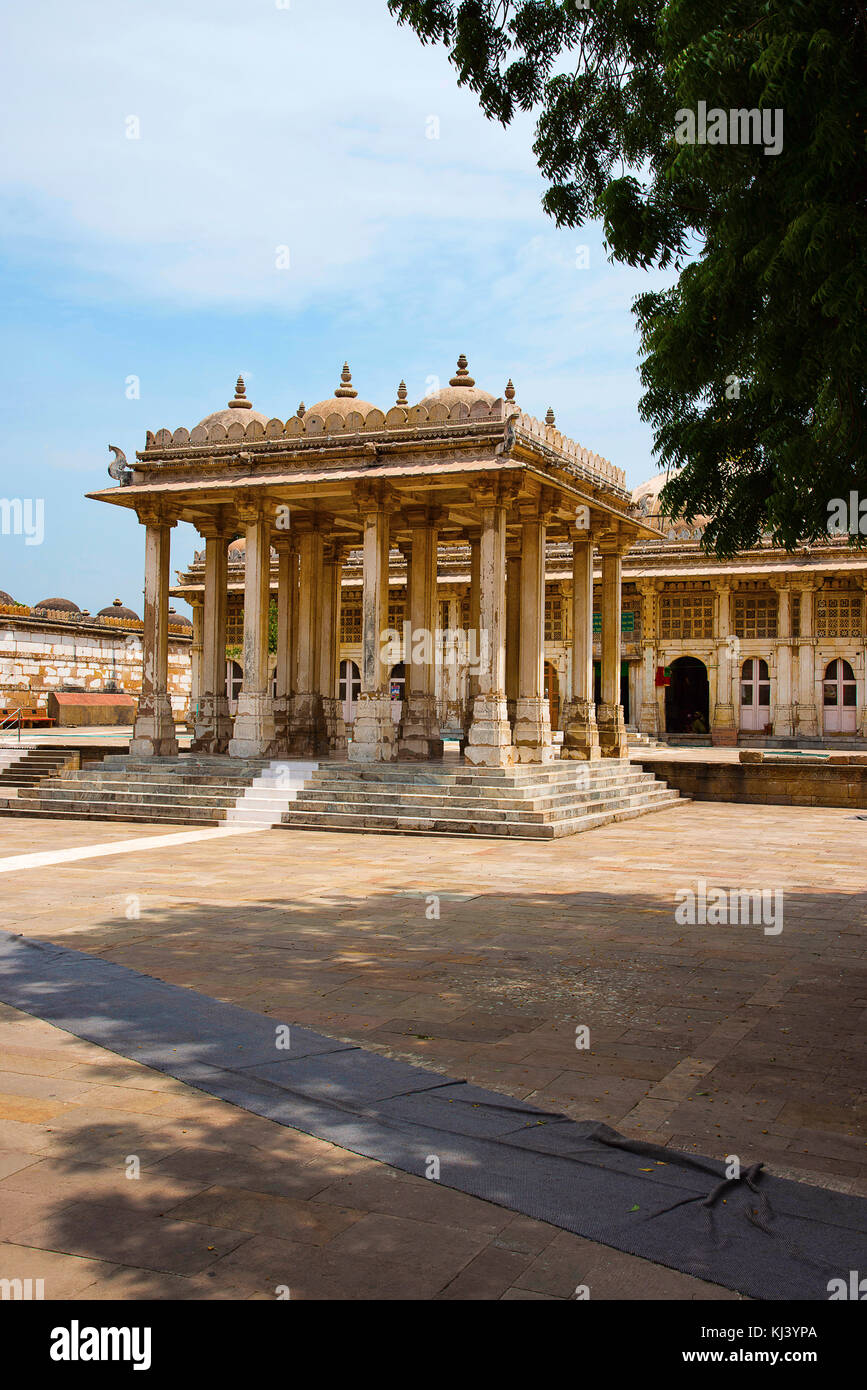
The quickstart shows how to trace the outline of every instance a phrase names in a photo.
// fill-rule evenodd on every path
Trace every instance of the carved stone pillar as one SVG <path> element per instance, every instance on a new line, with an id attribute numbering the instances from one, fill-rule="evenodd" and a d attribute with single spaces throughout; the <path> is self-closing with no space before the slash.
<path id="1" fill-rule="evenodd" d="M 130 749 L 130 757 L 177 756 L 178 748 L 168 689 L 168 603 L 171 528 L 176 524 L 156 508 L 139 510 L 139 520 L 146 526 L 144 610 L 141 690 Z"/>
<path id="2" fill-rule="evenodd" d="M 338 697 L 337 682 L 338 642 L 342 564 L 342 548 L 339 543 L 330 541 L 323 546 L 322 565 L 322 596 L 320 620 L 320 663 L 319 686 L 321 700 L 324 742 L 320 751 L 343 755 L 347 748 L 347 738 L 342 705 Z"/>
<path id="3" fill-rule="evenodd" d="M 519 684 L 514 731 L 515 758 L 519 762 L 542 763 L 552 761 L 553 755 L 549 705 L 544 693 L 545 532 L 545 517 L 538 505 L 521 507 L 522 520 L 521 559 Z"/>
<path id="4" fill-rule="evenodd" d="M 655 738 L 660 732 L 658 701 L 656 691 L 656 667 L 660 664 L 657 645 L 657 586 L 652 582 L 638 583 L 638 589 L 642 599 L 641 620 L 642 646 L 642 697 L 637 724 L 639 731 Z"/>
<path id="5" fill-rule="evenodd" d="M 203 634 L 202 677 L 192 750 L 216 754 L 225 754 L 232 734 L 232 724 L 226 691 L 226 653 L 228 590 L 228 545 L 231 532 L 225 523 L 216 521 L 201 524 L 198 529 L 205 540 L 205 585 L 203 609 Z"/>
<path id="6" fill-rule="evenodd" d="M 466 683 L 466 694 L 462 720 L 464 735 L 461 746 L 461 752 L 465 749 L 473 716 L 474 703 L 479 690 L 476 659 L 481 649 L 480 636 L 480 530 L 469 530 L 468 535 L 470 550 L 469 630 L 467 634 L 469 653 Z"/>
<path id="7" fill-rule="evenodd" d="M 791 614 L 791 591 L 784 581 L 771 582 L 778 594 L 777 640 L 775 649 L 777 682 L 775 706 L 772 715 L 772 725 L 774 736 L 792 737 L 795 731 L 794 710 L 792 633 Z"/>
<path id="8" fill-rule="evenodd" d="M 228 751 L 232 757 L 271 757 L 276 750 L 276 733 L 269 677 L 268 635 L 270 594 L 270 516 L 266 507 L 257 498 L 240 496 L 237 505 L 238 516 L 245 528 L 245 583 L 244 598 L 243 681 L 239 695 L 233 732 Z"/>
<path id="9" fill-rule="evenodd" d="M 295 668 L 296 682 L 290 712 L 290 750 L 293 756 L 309 758 L 327 747 L 321 687 L 321 641 L 323 610 L 329 600 L 325 593 L 324 570 L 324 540 L 320 520 L 315 517 L 298 517 L 293 513 L 299 556 L 298 623 Z"/>
<path id="10" fill-rule="evenodd" d="M 514 728 L 520 680 L 521 623 L 521 582 L 522 562 L 520 541 L 507 540 L 506 546 L 505 649 L 505 689 L 509 722 L 514 735 Z"/>
<path id="11" fill-rule="evenodd" d="M 797 640 L 798 665 L 797 686 L 796 734 L 805 737 L 817 737 L 821 730 L 819 715 L 816 702 L 814 614 L 815 591 L 812 584 L 801 582 L 792 589 L 800 594 L 800 634 Z"/>
<path id="12" fill-rule="evenodd" d="M 733 677 L 738 665 L 739 643 L 729 640 L 732 636 L 732 593 L 730 584 L 723 582 L 718 586 L 716 639 L 716 690 L 710 717 L 712 743 L 716 746 L 736 746 L 738 738 L 737 710 L 733 700 Z"/>
<path id="13" fill-rule="evenodd" d="M 480 556 L 480 631 L 479 692 L 474 701 L 473 719 L 465 752 L 468 763 L 486 766 L 510 766 L 515 762 L 506 700 L 505 677 L 505 522 L 508 497 L 496 479 L 482 484 L 476 490 L 476 502 L 481 515 Z"/>
<path id="14" fill-rule="evenodd" d="M 274 545 L 278 555 L 277 641 L 276 694 L 274 701 L 274 711 L 277 747 L 281 757 L 289 753 L 291 740 L 291 722 L 292 702 L 295 692 L 295 645 L 293 639 L 296 628 L 299 584 L 298 579 L 298 550 L 294 536 L 284 531 L 275 533 Z"/>
<path id="15" fill-rule="evenodd" d="M 599 547 L 602 558 L 602 609 L 601 613 L 602 633 L 602 672 L 601 703 L 597 710 L 597 723 L 599 731 L 600 749 L 603 757 L 628 758 L 628 742 L 622 705 L 620 700 L 621 640 L 621 564 L 622 543 L 616 538 L 603 538 Z"/>
<path id="16" fill-rule="evenodd" d="M 427 760 L 442 757 L 443 747 L 437 715 L 435 692 L 435 655 L 437 620 L 437 515 L 429 509 L 410 508 L 406 509 L 409 522 L 411 540 L 407 555 L 407 596 L 409 640 L 404 655 L 406 678 L 404 704 L 399 736 L 399 756 L 404 759 Z"/>
<path id="17" fill-rule="evenodd" d="M 363 638 L 361 688 L 349 751 L 349 760 L 360 762 L 393 761 L 397 755 L 397 731 L 392 714 L 388 681 L 389 671 L 383 660 L 383 644 L 388 627 L 390 520 L 393 503 L 387 488 L 376 484 L 358 485 L 356 494 L 363 521 L 363 581 L 362 618 Z"/>
<path id="18" fill-rule="evenodd" d="M 571 690 L 562 717 L 564 734 L 560 758 L 579 760 L 593 760 L 601 757 L 593 685 L 593 545 L 589 534 L 582 529 L 573 543 L 572 584 L 572 631 Z"/>

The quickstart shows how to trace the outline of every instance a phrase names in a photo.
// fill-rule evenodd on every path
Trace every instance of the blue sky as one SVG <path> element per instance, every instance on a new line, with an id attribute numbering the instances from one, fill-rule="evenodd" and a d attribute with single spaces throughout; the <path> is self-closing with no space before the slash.
<path id="1" fill-rule="evenodd" d="M 637 341 L 630 306 L 636 294 L 663 279 L 607 264 L 598 227 L 558 231 L 540 209 L 544 186 L 532 157 L 532 121 L 525 118 L 506 131 L 485 121 L 472 94 L 458 90 L 443 49 L 423 48 L 413 33 L 396 25 L 383 0 L 150 0 L 144 5 L 125 0 L 43 1 L 7 12 L 0 68 L 6 115 L 0 170 L 0 292 L 3 308 L 0 496 L 45 499 L 45 542 L 27 547 L 22 536 L 0 535 L 0 587 L 27 604 L 58 593 L 95 612 L 117 597 L 141 612 L 143 532 L 133 518 L 83 497 L 107 483 L 108 442 L 133 455 L 149 428 L 188 426 L 227 403 L 241 371 L 256 409 L 281 417 L 332 393 L 346 358 L 361 397 L 388 409 L 403 376 L 412 401 L 452 374 L 457 354 L 466 351 L 475 380 L 498 395 L 512 376 L 521 408 L 538 415 L 553 405 L 559 428 L 625 469 L 633 486 L 654 472 L 649 431 L 638 419 Z M 187 564 L 198 539 L 190 527 L 173 531 L 173 570 Z M 140 379 L 140 399 L 127 397 L 130 376 Z M 289 268 L 277 268 L 279 247 L 289 247 Z M 588 247 L 589 266 L 580 268 L 577 247 Z"/>

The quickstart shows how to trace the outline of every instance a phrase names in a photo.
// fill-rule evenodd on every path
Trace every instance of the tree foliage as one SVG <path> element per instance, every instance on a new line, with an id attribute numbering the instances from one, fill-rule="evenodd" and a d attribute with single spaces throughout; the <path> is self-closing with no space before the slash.
<path id="1" fill-rule="evenodd" d="M 867 17 L 863 0 L 718 0 L 590 0 L 588 9 L 570 0 L 388 0 L 391 12 L 427 42 L 446 44 L 460 83 L 475 91 L 486 116 L 508 126 L 518 111 L 537 113 L 534 153 L 548 185 L 542 204 L 560 227 L 600 218 L 611 258 L 640 267 L 673 267 L 679 275 L 671 290 L 641 294 L 634 306 L 641 337 L 641 416 L 652 425 L 659 466 L 672 470 L 662 501 L 674 516 L 712 515 L 703 544 L 722 557 L 749 546 L 766 530 L 785 546 L 826 534 L 831 499 L 867 492 L 867 165 Z M 677 143 L 678 112 L 698 111 L 701 102 L 709 113 L 757 110 L 783 113 L 780 152 L 768 154 L 763 143 Z"/>

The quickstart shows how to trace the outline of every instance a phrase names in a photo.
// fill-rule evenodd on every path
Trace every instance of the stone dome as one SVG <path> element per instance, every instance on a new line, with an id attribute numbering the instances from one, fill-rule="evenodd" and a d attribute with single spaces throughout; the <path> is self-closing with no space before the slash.
<path id="1" fill-rule="evenodd" d="M 663 471 L 636 487 L 632 493 L 632 502 L 638 506 L 640 516 L 646 521 L 655 522 L 669 540 L 696 540 L 710 518 L 703 515 L 696 516 L 690 523 L 682 519 L 672 522 L 662 510 L 660 503 L 660 493 L 671 475 Z"/>
<path id="2" fill-rule="evenodd" d="M 337 414 L 345 419 L 350 412 L 358 412 L 364 416 L 376 408 L 373 404 L 357 398 L 357 392 L 352 385 L 351 374 L 348 364 L 344 363 L 341 375 L 341 381 L 332 398 L 322 400 L 305 409 L 304 416 L 317 415 L 325 421 L 330 414 Z"/>
<path id="3" fill-rule="evenodd" d="M 17 606 L 15 601 L 9 594 L 4 591 L 0 591 L 0 604 L 10 606 Z"/>
<path id="4" fill-rule="evenodd" d="M 422 399 L 419 404 L 427 408 L 436 403 L 444 404 L 450 410 L 454 404 L 464 402 L 469 408 L 477 402 L 483 402 L 490 407 L 496 398 L 489 392 L 477 386 L 473 377 L 469 374 L 466 355 L 462 354 L 458 359 L 456 375 L 450 379 L 449 385 L 434 392 Z"/>
<path id="5" fill-rule="evenodd" d="M 33 611 L 38 612 L 42 610 L 56 612 L 62 612 L 78 614 L 81 612 L 79 606 L 70 600 L 59 597 L 51 597 L 41 601 L 35 605 Z"/>
<path id="6" fill-rule="evenodd" d="M 122 601 L 119 598 L 114 600 L 112 605 L 99 611 L 97 617 L 110 617 L 138 621 L 140 621 L 139 616 L 133 611 L 123 605 Z"/>
<path id="7" fill-rule="evenodd" d="M 179 615 L 174 608 L 169 608 L 168 613 L 170 625 L 181 626 L 192 628 L 192 621 L 184 615 Z"/>
<path id="8" fill-rule="evenodd" d="M 264 427 L 268 422 L 268 418 L 257 411 L 253 410 L 251 402 L 247 400 L 244 379 L 239 376 L 236 383 L 235 396 L 228 404 L 227 408 L 213 413 L 207 416 L 199 422 L 199 427 L 207 428 L 215 424 L 220 424 L 226 428 L 233 423 L 239 423 L 246 427 L 252 420 L 256 420 Z"/>

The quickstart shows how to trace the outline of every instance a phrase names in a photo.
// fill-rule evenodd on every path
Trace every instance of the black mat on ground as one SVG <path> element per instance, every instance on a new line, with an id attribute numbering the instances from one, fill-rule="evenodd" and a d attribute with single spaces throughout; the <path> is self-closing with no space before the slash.
<path id="1" fill-rule="evenodd" d="M 439 1182 L 620 1250 L 761 1299 L 827 1300 L 829 1282 L 867 1268 L 867 1200 L 771 1176 L 757 1163 L 729 1181 L 720 1162 L 630 1140 L 602 1123 L 578 1121 L 291 1025 L 289 1050 L 278 1049 L 278 1021 L 89 955 L 34 940 L 5 936 L 0 939 L 0 1000 L 118 1054 L 143 1063 L 242 1108 L 416 1175 L 424 1175 L 431 1156 L 439 1158 Z"/>

